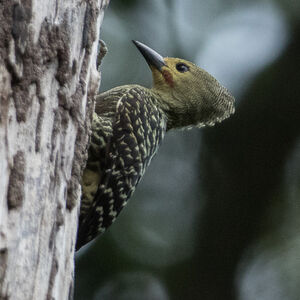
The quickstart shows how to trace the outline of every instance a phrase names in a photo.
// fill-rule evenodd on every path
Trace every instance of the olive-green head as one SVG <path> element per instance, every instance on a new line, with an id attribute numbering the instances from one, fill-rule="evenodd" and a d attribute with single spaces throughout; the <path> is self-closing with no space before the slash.
<path id="1" fill-rule="evenodd" d="M 133 41 L 148 63 L 151 69 L 153 77 L 153 86 L 152 91 L 157 94 L 163 105 L 162 105 L 168 116 L 168 129 L 174 128 L 195 126 L 200 127 L 207 125 L 211 126 L 229 117 L 234 111 L 234 98 L 216 79 L 203 69 L 192 63 L 183 59 L 168 57 L 164 58 L 152 49 L 145 45 L 137 41 Z"/>

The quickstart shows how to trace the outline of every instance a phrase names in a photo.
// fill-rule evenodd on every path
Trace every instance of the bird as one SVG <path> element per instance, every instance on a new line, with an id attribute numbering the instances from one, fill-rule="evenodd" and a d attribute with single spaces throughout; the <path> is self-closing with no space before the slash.
<path id="1" fill-rule="evenodd" d="M 224 87 L 210 74 L 192 62 L 180 58 L 164 57 L 148 46 L 138 41 L 132 41 L 144 58 L 152 71 L 153 83 L 152 87 L 148 88 L 135 84 L 116 87 L 95 96 L 95 109 L 93 116 L 87 163 L 82 175 L 82 192 L 76 244 L 76 251 L 105 231 L 115 220 L 130 198 L 148 166 L 163 140 L 166 132 L 172 129 L 199 128 L 206 126 L 211 126 L 229 117 L 235 110 L 235 100 L 228 90 Z"/>

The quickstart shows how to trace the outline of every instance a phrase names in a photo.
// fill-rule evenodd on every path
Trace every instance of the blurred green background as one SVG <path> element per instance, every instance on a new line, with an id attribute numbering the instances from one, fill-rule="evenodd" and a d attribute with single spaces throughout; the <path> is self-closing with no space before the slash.
<path id="1" fill-rule="evenodd" d="M 78 252 L 76 258 L 75 300 L 165 300 L 169 299 L 234 300 L 300 300 L 300 99 L 299 95 L 300 79 L 300 0 L 243 1 L 231 0 L 167 0 L 123 1 L 112 0 L 105 14 L 100 36 L 110 49 L 103 61 L 101 91 L 123 84 L 135 83 L 151 86 L 151 74 L 143 58 L 130 40 L 136 39 L 150 46 L 164 56 L 180 57 L 195 62 L 213 75 L 232 92 L 238 102 L 235 115 L 217 126 L 209 128 L 169 132 L 133 197 L 116 222 L 104 235 Z"/>

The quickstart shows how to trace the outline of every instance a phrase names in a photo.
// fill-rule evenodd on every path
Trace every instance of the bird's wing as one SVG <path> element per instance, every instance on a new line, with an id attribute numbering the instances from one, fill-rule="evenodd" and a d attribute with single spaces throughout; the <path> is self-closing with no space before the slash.
<path id="1" fill-rule="evenodd" d="M 115 107 L 115 113 L 113 118 L 111 132 L 105 145 L 105 157 L 100 166 L 102 174 L 97 191 L 87 211 L 81 217 L 78 231 L 76 248 L 77 250 L 112 224 L 130 197 L 160 144 L 166 129 L 166 120 L 164 114 L 145 91 L 143 88 L 135 87 L 125 91 L 119 91 L 119 97 Z"/>

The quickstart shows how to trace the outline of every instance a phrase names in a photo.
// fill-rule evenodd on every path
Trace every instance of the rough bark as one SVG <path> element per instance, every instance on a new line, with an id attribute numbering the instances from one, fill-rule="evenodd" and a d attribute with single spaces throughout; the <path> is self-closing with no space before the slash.
<path id="1" fill-rule="evenodd" d="M 68 0 L 60 1 L 26 0 L 20 1 L 0 0 L 0 299 L 65 299 L 72 298 L 74 267 L 74 255 L 80 194 L 80 178 L 82 169 L 85 163 L 89 129 L 93 106 L 93 97 L 97 91 L 100 77 L 96 67 L 96 60 L 100 27 L 104 10 L 110 0 Z"/>

